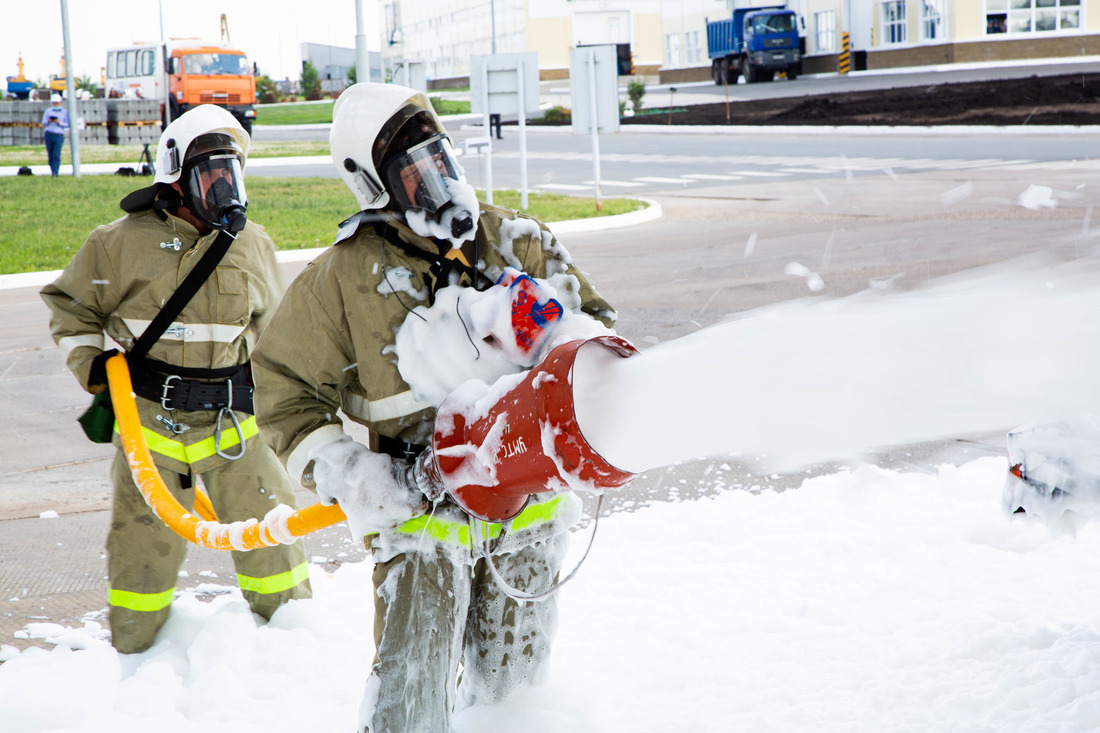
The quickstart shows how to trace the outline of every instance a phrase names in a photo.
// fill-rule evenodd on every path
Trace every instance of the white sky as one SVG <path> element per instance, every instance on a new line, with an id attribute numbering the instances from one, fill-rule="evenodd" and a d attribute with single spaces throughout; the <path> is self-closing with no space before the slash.
<path id="1" fill-rule="evenodd" d="M 182 37 L 216 41 L 220 40 L 220 15 L 227 14 L 231 42 L 274 79 L 299 78 L 302 43 L 316 43 L 354 48 L 356 28 L 355 0 L 311 0 L 305 4 L 288 0 L 189 0 L 163 3 L 165 38 Z M 123 46 L 136 41 L 160 41 L 159 3 L 155 0 L 69 0 L 70 33 L 76 76 L 90 76 L 98 81 L 108 48 Z M 23 55 L 26 77 L 46 82 L 50 74 L 59 74 L 63 45 L 60 0 L 44 0 L 40 2 L 6 2 L 0 29 L 0 78 L 18 74 L 18 55 Z M 363 0 L 369 49 L 380 50 L 379 17 L 375 0 Z"/>

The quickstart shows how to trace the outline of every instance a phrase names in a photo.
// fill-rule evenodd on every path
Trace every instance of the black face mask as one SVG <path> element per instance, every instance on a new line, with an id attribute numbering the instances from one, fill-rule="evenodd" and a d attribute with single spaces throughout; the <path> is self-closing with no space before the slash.
<path id="1" fill-rule="evenodd" d="M 187 208 L 202 222 L 215 229 L 222 229 L 232 233 L 237 233 L 244 229 L 247 222 L 246 210 L 247 202 L 239 160 L 234 154 L 216 154 L 185 165 L 184 175 L 187 190 L 186 201 Z"/>

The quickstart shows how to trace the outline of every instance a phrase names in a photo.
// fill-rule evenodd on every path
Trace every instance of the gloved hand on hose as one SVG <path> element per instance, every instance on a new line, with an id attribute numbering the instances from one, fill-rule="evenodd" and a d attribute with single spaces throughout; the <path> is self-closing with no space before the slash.
<path id="1" fill-rule="evenodd" d="M 111 349 L 102 352 L 93 359 L 90 365 L 87 382 L 87 388 L 90 394 L 98 394 L 106 390 L 108 385 L 108 378 L 106 372 L 106 361 L 120 352 L 116 349 Z"/>
<path id="2" fill-rule="evenodd" d="M 404 461 L 396 460 L 387 455 L 373 452 L 347 435 L 315 449 L 309 456 L 314 462 L 313 477 L 318 495 L 324 504 L 338 503 L 346 515 L 349 527 L 354 537 L 359 537 L 399 525 L 410 519 L 428 513 L 429 500 L 416 484 L 414 467 Z"/>

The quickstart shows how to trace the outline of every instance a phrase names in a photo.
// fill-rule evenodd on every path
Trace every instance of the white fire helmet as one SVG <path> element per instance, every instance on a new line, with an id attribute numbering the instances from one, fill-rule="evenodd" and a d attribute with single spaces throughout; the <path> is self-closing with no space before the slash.
<path id="1" fill-rule="evenodd" d="M 426 95 L 413 89 L 398 85 L 363 82 L 347 88 L 335 102 L 330 138 L 330 147 L 334 163 L 341 177 L 352 192 L 363 210 L 384 208 L 391 204 L 391 196 L 384 171 L 378 170 L 381 162 L 406 151 L 389 150 L 395 136 L 414 115 L 420 114 L 422 120 L 437 134 L 445 134 L 443 126 Z M 393 204 L 404 203 L 393 200 Z"/>
<path id="2" fill-rule="evenodd" d="M 179 180 L 184 163 L 188 160 L 188 150 L 196 138 L 212 133 L 221 133 L 230 137 L 239 149 L 241 167 L 245 164 L 251 139 L 232 114 L 221 106 L 206 104 L 193 108 L 174 120 L 166 127 L 159 140 L 155 162 L 155 172 L 154 183 L 173 183 Z"/>
<path id="3" fill-rule="evenodd" d="M 185 113 L 168 125 L 160 139 L 156 158 L 154 183 L 178 183 L 183 190 L 184 203 L 199 220 L 216 229 L 225 229 L 234 233 L 243 229 L 246 222 L 247 197 L 244 184 L 243 169 L 251 139 L 233 116 L 223 108 L 215 105 L 201 105 Z"/>

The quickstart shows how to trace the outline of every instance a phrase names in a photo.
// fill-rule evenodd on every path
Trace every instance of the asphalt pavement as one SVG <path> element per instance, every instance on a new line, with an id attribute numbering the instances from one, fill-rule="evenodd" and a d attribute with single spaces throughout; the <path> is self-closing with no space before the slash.
<path id="1" fill-rule="evenodd" d="M 702 180 L 690 187 L 668 185 L 650 196 L 662 209 L 662 218 L 622 228 L 597 231 L 563 228 L 559 236 L 596 287 L 620 312 L 619 332 L 642 347 L 679 337 L 751 309 L 806 297 L 841 297 L 873 286 L 912 289 L 943 276 L 1038 253 L 1071 260 L 1095 251 L 1092 213 L 1100 195 L 1095 186 L 1100 164 L 1066 155 L 1042 161 L 1013 149 L 997 164 L 919 169 L 881 169 L 858 176 L 840 166 L 805 178 Z M 79 626 L 87 622 L 104 624 L 106 588 L 104 543 L 109 522 L 108 464 L 115 449 L 86 442 L 75 421 L 89 400 L 67 371 L 47 332 L 48 312 L 30 282 L 0 287 L 0 310 L 6 317 L 0 350 L 0 554 L 0 644 L 48 646 L 44 624 Z M 641 475 L 628 489 L 609 496 L 607 511 L 637 510 L 652 502 L 690 499 L 716 490 L 795 490 L 807 476 L 833 471 L 857 459 L 904 471 L 931 471 L 942 462 L 959 463 L 984 455 L 1004 455 L 1003 434 L 952 436 L 922 445 L 890 447 L 839 463 L 809 466 L 784 474 L 729 459 L 702 460 Z M 179 587 L 215 590 L 235 583 L 227 553 L 192 547 Z M 340 525 L 306 537 L 307 555 L 324 570 L 364 556 Z M 825 291 L 811 294 L 804 279 L 787 273 L 793 261 L 820 272 Z M 1038 183 L 1051 189 L 1053 205 L 1022 206 L 1021 193 Z M 288 280 L 305 264 L 296 260 L 281 265 Z M 313 501 L 303 490 L 299 503 Z"/>

